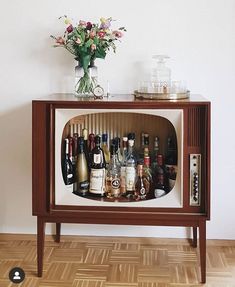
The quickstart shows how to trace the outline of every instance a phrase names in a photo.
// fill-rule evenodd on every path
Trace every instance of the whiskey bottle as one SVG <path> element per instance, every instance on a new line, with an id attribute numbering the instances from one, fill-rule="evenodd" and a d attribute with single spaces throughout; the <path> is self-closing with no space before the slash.
<path id="1" fill-rule="evenodd" d="M 135 193 L 134 191 L 135 197 L 134 195 L 135 200 L 142 200 L 146 199 L 147 196 L 149 192 L 150 184 L 147 178 L 143 173 L 143 166 L 142 164 L 138 164 L 137 167 L 137 179 L 135 185 Z"/>
<path id="2" fill-rule="evenodd" d="M 77 192 L 79 195 L 86 196 L 88 192 L 89 188 L 89 181 L 88 168 L 85 154 L 84 149 L 84 139 L 83 137 L 79 137 L 78 140 L 78 150 L 77 169 Z"/>
<path id="3" fill-rule="evenodd" d="M 94 195 L 97 196 L 104 196 L 105 194 L 105 168 L 106 164 L 103 149 L 100 147 L 101 139 L 99 135 L 95 136 L 95 147 L 92 149 L 91 154 L 91 162 L 90 181 L 90 185 L 89 192 Z"/>
<path id="4" fill-rule="evenodd" d="M 147 179 L 149 183 L 149 188 L 148 197 L 152 198 L 153 196 L 153 181 L 152 172 L 150 168 L 150 158 L 149 156 L 145 156 L 144 158 L 143 173 L 143 174 Z"/>
<path id="5" fill-rule="evenodd" d="M 106 179 L 106 196 L 109 198 L 116 198 L 120 197 L 121 193 L 120 187 L 121 179 L 120 168 L 118 164 L 117 154 L 115 150 L 115 146 L 116 145 L 112 144 L 110 149 L 111 151 L 111 160 L 107 170 Z"/>

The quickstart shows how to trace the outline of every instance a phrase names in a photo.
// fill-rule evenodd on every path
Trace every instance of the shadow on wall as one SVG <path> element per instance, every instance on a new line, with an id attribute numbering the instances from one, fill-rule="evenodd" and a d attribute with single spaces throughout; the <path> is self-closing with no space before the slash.
<path id="1" fill-rule="evenodd" d="M 8 111 L 0 116 L 0 126 L 1 134 L 0 155 L 1 160 L 0 169 L 0 178 L 1 188 L 0 192 L 1 196 L 0 205 L 0 232 L 26 232 L 32 219 L 31 196 L 31 187 L 32 183 L 31 176 L 31 157 L 32 151 L 31 144 L 31 131 L 32 127 L 31 120 L 31 103 L 29 103 Z"/>

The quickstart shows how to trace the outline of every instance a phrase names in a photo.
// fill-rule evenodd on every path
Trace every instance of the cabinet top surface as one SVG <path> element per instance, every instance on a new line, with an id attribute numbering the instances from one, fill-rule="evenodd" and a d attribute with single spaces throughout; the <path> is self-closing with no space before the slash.
<path id="1" fill-rule="evenodd" d="M 153 100 L 139 99 L 135 98 L 135 96 L 131 94 L 112 94 L 108 97 L 103 97 L 103 99 L 94 99 L 93 97 L 89 98 L 77 98 L 74 94 L 70 93 L 54 93 L 56 94 L 52 94 L 45 97 L 35 99 L 35 101 L 55 102 L 72 103 L 83 103 L 87 102 L 100 103 L 113 103 L 117 102 L 136 103 L 140 104 L 141 103 L 145 104 L 156 103 L 160 104 L 162 103 L 166 104 L 167 103 L 176 103 L 180 104 L 181 103 L 186 104 L 196 102 L 200 102 L 204 103 L 209 102 L 208 100 L 200 95 L 194 95 L 196 94 L 190 95 L 189 99 L 171 100 Z"/>

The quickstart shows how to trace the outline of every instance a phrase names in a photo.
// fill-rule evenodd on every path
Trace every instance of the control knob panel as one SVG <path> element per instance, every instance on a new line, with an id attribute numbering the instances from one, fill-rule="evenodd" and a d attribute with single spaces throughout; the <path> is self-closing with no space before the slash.
<path id="1" fill-rule="evenodd" d="M 193 206 L 200 206 L 201 194 L 201 154 L 190 154 L 190 205 Z"/>

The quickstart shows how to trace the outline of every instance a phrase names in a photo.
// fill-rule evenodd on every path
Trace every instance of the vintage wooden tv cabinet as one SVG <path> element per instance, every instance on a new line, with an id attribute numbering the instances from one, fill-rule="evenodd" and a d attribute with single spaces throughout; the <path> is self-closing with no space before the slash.
<path id="1" fill-rule="evenodd" d="M 37 217 L 37 248 L 38 276 L 41 277 L 43 272 L 43 259 L 45 228 L 46 222 L 56 223 L 56 241 L 60 242 L 61 223 L 106 224 L 160 226 L 175 226 L 192 227 L 193 233 L 193 246 L 197 247 L 197 230 L 199 229 L 200 263 L 201 269 L 201 282 L 206 283 L 206 221 L 210 219 L 210 102 L 199 96 L 191 95 L 190 99 L 165 101 L 137 100 L 131 95 L 118 95 L 100 100 L 78 100 L 73 95 L 65 94 L 55 94 L 45 99 L 33 100 L 32 105 L 32 151 L 33 159 L 32 172 L 33 180 L 32 184 L 33 196 L 32 202 L 33 206 L 33 215 Z M 181 174 L 179 171 L 179 191 L 181 198 L 181 206 L 159 206 L 156 200 L 156 206 L 116 205 L 103 205 L 98 201 L 88 204 L 60 204 L 56 189 L 59 189 L 57 179 L 55 163 L 57 159 L 56 147 L 58 140 L 55 135 L 58 127 L 57 111 L 63 112 L 63 110 L 81 113 L 98 113 L 102 111 L 104 117 L 106 113 L 123 113 L 130 118 L 135 113 L 156 115 L 166 115 L 176 111 L 182 116 L 178 126 L 181 131 L 182 142 L 178 148 L 181 152 Z M 193 177 L 192 172 L 196 164 L 200 163 L 198 177 Z M 197 163 L 193 162 L 196 157 Z"/>

